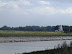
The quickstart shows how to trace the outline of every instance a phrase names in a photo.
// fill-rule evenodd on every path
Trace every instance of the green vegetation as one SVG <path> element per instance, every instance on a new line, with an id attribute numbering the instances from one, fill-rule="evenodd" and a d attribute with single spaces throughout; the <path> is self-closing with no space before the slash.
<path id="1" fill-rule="evenodd" d="M 4 26 L 0 28 L 0 30 L 9 30 L 22 31 L 47 31 L 54 32 L 55 31 L 54 27 L 56 26 L 45 26 L 47 27 L 40 26 L 42 27 L 38 26 L 31 26 L 19 27 L 12 27 Z"/>
<path id="2" fill-rule="evenodd" d="M 32 52 L 28 53 L 22 53 L 25 54 L 72 54 L 72 43 L 71 41 L 70 45 L 66 45 L 68 44 L 65 42 L 61 45 L 62 46 L 58 45 L 57 48 L 49 50 L 41 51 Z"/>
<path id="3" fill-rule="evenodd" d="M 67 33 L 72 32 L 72 26 L 62 25 L 58 25 L 56 26 L 31 26 L 19 27 L 12 27 L 4 26 L 0 28 L 0 30 L 4 30 L 4 31 L 6 30 L 11 31 L 9 30 L 13 31 L 11 30 L 18 31 L 41 31 L 54 32 L 56 31 L 63 32 Z M 62 26 L 62 31 L 60 31 L 60 27 Z"/>
<path id="4" fill-rule="evenodd" d="M 4 30 L 6 31 L 0 30 L 0 37 L 7 37 L 12 36 L 10 37 L 14 36 L 12 37 L 17 36 L 19 37 L 24 36 L 72 36 L 72 33 L 68 33 L 60 32 L 52 32 L 40 31 L 8 31 Z"/>

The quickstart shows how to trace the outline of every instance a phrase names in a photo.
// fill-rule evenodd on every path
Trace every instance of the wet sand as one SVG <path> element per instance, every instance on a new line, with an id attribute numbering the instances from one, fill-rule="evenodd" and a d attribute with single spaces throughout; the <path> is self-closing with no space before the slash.
<path id="1" fill-rule="evenodd" d="M 22 37 L 0 37 L 0 43 L 1 43 L 14 42 L 25 42 L 38 41 L 47 41 L 60 40 L 72 40 L 72 36 L 30 36 L 24 37 L 26 36 Z"/>

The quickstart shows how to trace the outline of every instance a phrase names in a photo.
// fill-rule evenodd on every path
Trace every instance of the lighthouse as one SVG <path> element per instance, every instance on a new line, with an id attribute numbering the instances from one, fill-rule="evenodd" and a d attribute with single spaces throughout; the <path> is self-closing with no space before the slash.
<path id="1" fill-rule="evenodd" d="M 62 25 L 60 25 L 58 30 L 59 32 L 63 32 L 63 28 Z"/>

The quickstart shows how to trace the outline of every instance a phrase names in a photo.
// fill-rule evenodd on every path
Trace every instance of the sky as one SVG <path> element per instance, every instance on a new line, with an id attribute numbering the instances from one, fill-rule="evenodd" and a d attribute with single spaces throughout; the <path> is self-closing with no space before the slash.
<path id="1" fill-rule="evenodd" d="M 38 26 L 47 26 L 62 25 L 72 25 L 72 0 L 0 0 L 0 27 L 6 25 L 11 27 L 24 26 L 35 26 L 33 25 Z"/>

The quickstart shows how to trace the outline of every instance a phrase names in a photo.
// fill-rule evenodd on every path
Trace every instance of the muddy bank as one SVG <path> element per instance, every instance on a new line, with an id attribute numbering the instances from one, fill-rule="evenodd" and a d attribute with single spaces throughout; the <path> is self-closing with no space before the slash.
<path id="1" fill-rule="evenodd" d="M 59 40 L 72 40 L 72 36 L 47 36 L 49 37 L 45 36 L 28 36 L 26 37 L 0 37 L 0 43 L 1 43 L 14 42 L 25 42 L 38 41 L 46 41 Z"/>

